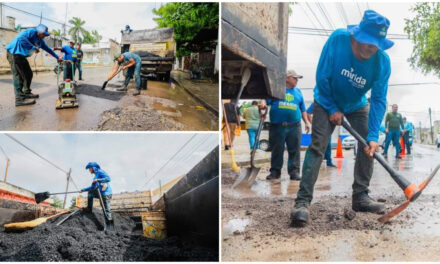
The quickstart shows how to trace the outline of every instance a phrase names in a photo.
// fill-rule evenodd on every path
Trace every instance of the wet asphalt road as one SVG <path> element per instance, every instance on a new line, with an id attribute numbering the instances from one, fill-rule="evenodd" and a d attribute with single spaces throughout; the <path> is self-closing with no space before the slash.
<path id="1" fill-rule="evenodd" d="M 33 92 L 40 95 L 36 105 L 15 107 L 15 100 L 12 83 L 12 77 L 8 75 L 0 76 L 0 130 L 40 131 L 53 130 L 93 130 L 98 123 L 102 112 L 118 107 L 126 107 L 128 102 L 135 105 L 142 99 L 132 98 L 118 101 L 105 99 L 100 97 L 82 94 L 78 94 L 79 108 L 55 110 L 55 105 L 57 97 L 57 79 L 54 72 L 35 73 L 31 87 Z M 218 118 L 207 110 L 199 107 L 198 103 L 180 87 L 173 83 L 153 81 L 148 81 L 148 90 L 142 91 L 142 95 L 152 98 L 154 102 L 152 108 L 184 125 L 186 130 L 213 130 L 218 129 Z M 83 72 L 84 81 L 79 81 L 79 85 L 92 85 L 101 87 L 111 69 L 102 67 L 84 67 Z M 109 82 L 108 90 L 113 91 L 122 84 L 123 76 L 120 74 Z M 123 97 L 132 97 L 130 89 L 128 94 Z M 133 81 L 128 88 L 134 88 Z"/>
<path id="2" fill-rule="evenodd" d="M 299 187 L 299 182 L 289 180 L 285 167 L 283 170 L 281 180 L 265 181 L 270 165 L 265 164 L 261 169 L 255 184 L 249 190 L 233 190 L 228 184 L 222 183 L 222 210 L 223 242 L 222 253 L 224 261 L 286 261 L 290 260 L 299 261 L 372 261 L 376 260 L 393 261 L 406 261 L 410 260 L 439 261 L 440 257 L 436 246 L 440 237 L 440 175 L 436 176 L 424 191 L 420 197 L 390 223 L 379 227 L 380 230 L 369 230 L 368 226 L 360 226 L 356 229 L 346 229 L 342 227 L 336 230 L 330 228 L 332 222 L 328 223 L 329 233 L 316 233 L 312 231 L 304 236 L 294 236 L 296 232 L 287 225 L 280 230 L 275 229 L 270 233 L 259 231 L 259 227 L 270 226 L 270 222 L 261 222 L 260 209 L 275 216 L 269 221 L 288 221 L 288 215 Z M 351 187 L 353 179 L 354 160 L 352 151 L 344 151 L 344 159 L 333 159 L 338 168 L 322 167 L 315 187 L 314 200 L 312 204 L 317 202 L 325 204 L 329 197 L 339 197 L 341 210 L 351 204 Z M 440 162 L 440 150 L 432 146 L 414 144 L 413 154 L 404 156 L 402 160 L 396 160 L 390 154 L 389 163 L 411 182 L 417 185 L 421 183 Z M 379 163 L 375 162 L 374 172 L 370 187 L 372 198 L 385 198 L 388 211 L 405 200 L 404 194 Z M 377 224 L 376 217 L 364 213 L 359 216 L 367 222 Z M 289 236 L 285 237 L 285 232 L 289 231 Z M 328 212 L 335 209 L 329 207 Z M 261 201 L 267 201 L 266 205 Z M 250 210 L 249 204 L 253 205 Z M 325 209 L 322 214 L 326 215 Z"/>

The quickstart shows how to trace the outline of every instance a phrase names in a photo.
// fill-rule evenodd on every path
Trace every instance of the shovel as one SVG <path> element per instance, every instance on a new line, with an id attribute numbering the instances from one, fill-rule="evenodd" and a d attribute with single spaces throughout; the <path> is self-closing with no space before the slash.
<path id="1" fill-rule="evenodd" d="M 52 195 L 61 194 L 75 193 L 79 193 L 79 191 L 70 191 L 72 192 L 68 192 L 52 193 L 47 192 L 37 193 L 35 195 L 35 199 L 37 204 L 38 204 L 47 199 Z"/>
<path id="2" fill-rule="evenodd" d="M 403 191 L 407 199 L 406 201 L 389 212 L 378 219 L 380 222 L 385 223 L 408 207 L 409 203 L 415 201 L 430 182 L 436 174 L 440 168 L 440 165 L 437 165 L 428 178 L 425 180 L 418 186 L 410 182 L 400 174 L 391 167 L 381 155 L 375 152 L 373 155 L 376 160 L 385 168 L 392 178 L 398 185 Z M 342 125 L 348 132 L 360 142 L 363 147 L 368 146 L 366 141 L 343 119 Z"/>
<path id="3" fill-rule="evenodd" d="M 101 193 L 98 187 L 96 190 L 96 191 L 98 194 L 100 203 L 103 213 L 105 219 L 104 224 L 104 231 L 108 230 L 109 231 L 115 231 L 114 222 L 113 220 L 109 220 L 107 215 L 105 209 Z"/>
<path id="4" fill-rule="evenodd" d="M 104 90 L 106 87 L 109 81 L 119 74 L 121 72 L 122 68 L 122 66 L 117 72 L 111 79 L 104 82 L 102 86 L 101 90 Z"/>
<path id="5" fill-rule="evenodd" d="M 261 131 L 263 127 L 267 112 L 267 107 L 264 107 L 259 109 L 260 113 L 260 120 L 259 125 L 256 136 L 254 145 L 251 154 L 251 158 L 250 162 L 251 166 L 250 168 L 246 168 L 240 171 L 242 172 L 233 185 L 232 188 L 236 188 L 238 186 L 247 187 L 251 187 L 255 180 L 260 170 L 260 167 L 256 167 L 254 163 L 254 159 L 256 150 L 258 144 Z"/>
<path id="6" fill-rule="evenodd" d="M 47 220 L 51 219 L 66 213 L 71 212 L 71 210 L 63 212 L 61 212 L 56 214 L 49 217 L 42 217 L 29 221 L 24 222 L 20 222 L 5 224 L 4 227 L 6 231 L 23 231 L 31 229 L 39 225 L 46 223 Z"/>

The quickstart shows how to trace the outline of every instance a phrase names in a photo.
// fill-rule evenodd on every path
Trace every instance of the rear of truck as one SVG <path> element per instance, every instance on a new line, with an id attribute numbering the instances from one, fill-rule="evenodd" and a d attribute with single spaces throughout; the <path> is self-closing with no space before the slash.
<path id="1" fill-rule="evenodd" d="M 142 66 L 141 71 L 143 76 L 154 74 L 158 80 L 168 80 L 175 61 L 176 45 L 174 38 L 174 32 L 173 28 L 162 28 L 160 29 L 136 30 L 129 33 L 122 33 L 121 43 L 122 47 L 121 52 L 133 52 L 139 55 L 142 61 Z"/>
<path id="2" fill-rule="evenodd" d="M 285 95 L 285 84 L 287 61 L 287 48 L 289 7 L 287 3 L 262 3 L 257 5 L 253 3 L 223 3 L 221 12 L 222 34 L 222 99 L 231 99 L 237 96 L 240 86 L 242 74 L 245 68 L 250 68 L 252 73 L 249 82 L 245 87 L 242 94 L 241 99 L 259 99 L 266 98 L 283 99 Z"/>

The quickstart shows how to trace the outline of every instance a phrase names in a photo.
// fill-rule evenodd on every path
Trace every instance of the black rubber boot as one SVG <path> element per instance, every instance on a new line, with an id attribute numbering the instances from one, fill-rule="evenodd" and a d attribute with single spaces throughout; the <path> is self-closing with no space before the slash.
<path id="1" fill-rule="evenodd" d="M 39 95 L 37 94 L 30 93 L 26 93 L 25 96 L 26 99 L 34 99 L 39 98 Z"/>
<path id="2" fill-rule="evenodd" d="M 22 106 L 35 104 L 37 102 L 33 99 L 24 99 L 20 100 L 16 100 L 15 102 L 15 106 Z"/>
<path id="3" fill-rule="evenodd" d="M 298 181 L 301 180 L 301 176 L 296 172 L 291 172 L 290 174 L 289 172 L 290 180 Z"/>
<path id="4" fill-rule="evenodd" d="M 270 174 L 266 177 L 266 181 L 267 180 L 279 179 L 281 175 L 281 173 L 274 172 L 270 172 Z"/>
<path id="5" fill-rule="evenodd" d="M 379 214 L 383 214 L 385 211 L 385 205 L 382 203 L 377 202 L 370 197 L 366 192 L 363 192 L 352 196 L 352 209 L 357 212 L 367 212 Z"/>
<path id="6" fill-rule="evenodd" d="M 308 223 L 309 218 L 309 214 L 308 205 L 304 204 L 295 204 L 295 205 L 291 212 L 291 226 L 294 227 L 305 227 Z"/>

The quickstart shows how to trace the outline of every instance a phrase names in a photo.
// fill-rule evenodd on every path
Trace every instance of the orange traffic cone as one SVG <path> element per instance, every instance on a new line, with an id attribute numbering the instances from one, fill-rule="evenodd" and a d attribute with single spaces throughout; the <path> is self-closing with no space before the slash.
<path id="1" fill-rule="evenodd" d="M 343 158 L 342 146 L 341 139 L 342 138 L 338 137 L 337 149 L 335 158 Z"/>
<path id="2" fill-rule="evenodd" d="M 401 155 L 406 155 L 405 150 L 404 138 L 402 137 L 400 137 L 400 144 L 401 148 L 402 152 L 401 150 Z"/>

